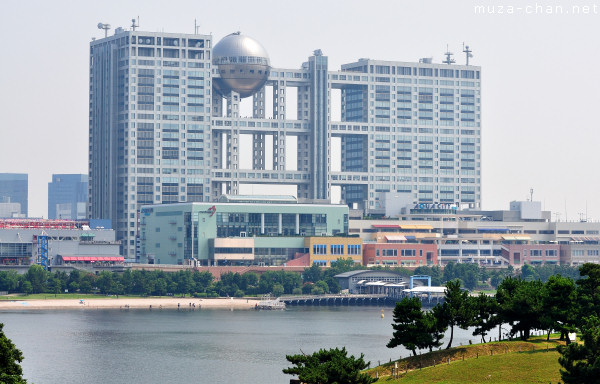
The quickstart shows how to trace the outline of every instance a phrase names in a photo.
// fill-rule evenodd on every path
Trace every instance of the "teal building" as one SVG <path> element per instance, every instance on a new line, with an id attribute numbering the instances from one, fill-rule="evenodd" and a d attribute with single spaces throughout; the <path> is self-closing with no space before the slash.
<path id="1" fill-rule="evenodd" d="M 305 247 L 304 238 L 312 236 L 331 236 L 348 233 L 348 207 L 344 205 L 318 204 L 299 204 L 294 196 L 232 196 L 224 195 L 217 203 L 183 203 L 163 205 L 151 205 L 142 207 L 140 221 L 141 257 L 140 262 L 159 264 L 226 265 L 283 265 L 297 254 L 308 253 Z"/>

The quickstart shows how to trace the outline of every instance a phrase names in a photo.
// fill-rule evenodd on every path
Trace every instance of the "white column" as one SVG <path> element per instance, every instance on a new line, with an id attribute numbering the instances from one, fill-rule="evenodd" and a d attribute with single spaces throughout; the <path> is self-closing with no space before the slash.
<path id="1" fill-rule="evenodd" d="M 265 227 L 264 222 L 265 218 L 264 217 L 264 213 L 261 213 L 261 234 L 264 235 L 265 231 Z"/>
<path id="2" fill-rule="evenodd" d="M 282 233 L 282 213 L 279 213 L 278 216 L 278 234 L 281 235 Z"/>

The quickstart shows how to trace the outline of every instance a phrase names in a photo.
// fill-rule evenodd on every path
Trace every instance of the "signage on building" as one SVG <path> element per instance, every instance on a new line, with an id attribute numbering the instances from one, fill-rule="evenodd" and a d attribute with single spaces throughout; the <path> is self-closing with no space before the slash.
<path id="1" fill-rule="evenodd" d="M 413 208 L 413 209 L 426 210 L 438 209 L 453 210 L 457 210 L 458 208 L 457 204 L 455 203 L 417 203 Z"/>
<path id="2" fill-rule="evenodd" d="M 207 209 L 208 210 L 206 211 L 210 213 L 209 217 L 212 217 L 216 211 L 216 207 L 214 205 Z"/>

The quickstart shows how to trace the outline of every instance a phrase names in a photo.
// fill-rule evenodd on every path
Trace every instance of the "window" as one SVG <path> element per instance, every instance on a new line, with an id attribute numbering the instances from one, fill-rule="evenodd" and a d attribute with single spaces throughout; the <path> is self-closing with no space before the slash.
<path id="1" fill-rule="evenodd" d="M 545 253 L 546 256 L 549 257 L 556 257 L 557 255 L 557 251 L 555 250 L 546 250 Z"/>
<path id="2" fill-rule="evenodd" d="M 415 256 L 416 254 L 415 250 L 413 249 L 403 249 L 401 253 L 402 256 Z"/>
<path id="3" fill-rule="evenodd" d="M 326 255 L 327 251 L 326 245 L 324 244 L 313 244 L 313 254 L 316 255 Z"/>
<path id="4" fill-rule="evenodd" d="M 331 247 L 331 254 L 334 255 L 343 255 L 344 253 L 344 246 L 340 244 L 332 244 Z"/>
<path id="5" fill-rule="evenodd" d="M 396 257 L 397 255 L 397 249 L 382 249 L 382 256 L 385 257 Z"/>
<path id="6" fill-rule="evenodd" d="M 357 244 L 351 244 L 349 245 L 348 246 L 348 255 L 360 255 L 361 253 L 361 245 Z"/>
<path id="7" fill-rule="evenodd" d="M 599 256 L 599 250 L 588 250 L 587 253 L 588 256 Z"/>

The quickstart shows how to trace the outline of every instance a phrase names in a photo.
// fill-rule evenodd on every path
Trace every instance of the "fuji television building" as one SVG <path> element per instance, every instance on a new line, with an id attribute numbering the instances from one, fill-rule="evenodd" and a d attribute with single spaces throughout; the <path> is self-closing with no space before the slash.
<path id="1" fill-rule="evenodd" d="M 141 206 L 168 203 L 217 201 L 222 194 L 238 195 L 243 184 L 294 185 L 299 200 L 330 201 L 332 187 L 340 187 L 342 202 L 369 215 L 384 213 L 385 192 L 400 194 L 416 203 L 451 204 L 462 207 L 481 208 L 481 71 L 479 66 L 432 63 L 431 59 L 408 62 L 363 59 L 344 65 L 338 70 L 330 70 L 327 57 L 318 49 L 296 69 L 273 67 L 266 50 L 259 42 L 238 32 L 226 36 L 213 46 L 211 35 L 148 32 L 118 28 L 114 35 L 92 41 L 90 45 L 90 191 L 89 218 L 111 218 L 127 259 L 135 256 L 139 238 L 138 223 Z M 339 93 L 341 121 L 331 121 L 332 92 Z M 252 98 L 252 117 L 240 116 L 240 104 L 243 98 Z M 332 156 L 339 152 L 340 169 L 332 170 Z M 286 163 L 288 150 L 297 151 L 294 164 Z M 251 154 L 251 162 L 241 159 L 242 152 Z M 296 142 L 298 148 L 290 149 L 287 141 Z M 293 120 L 286 112 L 290 109 L 296 112 Z M 333 138 L 340 147 L 332 152 Z M 286 104 L 292 93 L 289 99 L 296 103 L 295 108 Z"/>

